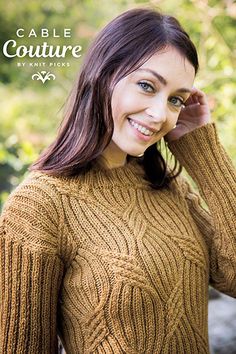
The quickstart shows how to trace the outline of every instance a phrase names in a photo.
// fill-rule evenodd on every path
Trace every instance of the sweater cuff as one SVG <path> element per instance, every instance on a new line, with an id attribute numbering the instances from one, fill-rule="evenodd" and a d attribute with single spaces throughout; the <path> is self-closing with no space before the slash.
<path id="1" fill-rule="evenodd" d="M 216 188 L 216 185 L 224 187 L 226 183 L 228 184 L 235 185 L 235 170 L 232 162 L 220 142 L 218 137 L 215 123 L 211 122 L 192 131 L 184 135 L 180 138 L 169 143 L 168 146 L 171 151 L 180 163 L 187 171 L 190 176 L 203 188 L 207 186 L 208 188 Z"/>

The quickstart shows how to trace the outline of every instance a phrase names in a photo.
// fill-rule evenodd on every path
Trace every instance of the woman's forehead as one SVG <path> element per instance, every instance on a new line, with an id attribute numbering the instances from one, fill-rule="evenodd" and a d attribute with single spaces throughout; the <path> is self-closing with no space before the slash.
<path id="1" fill-rule="evenodd" d="M 154 54 L 146 61 L 139 67 L 132 72 L 131 75 L 143 74 L 147 74 L 151 75 L 160 81 L 164 84 L 174 80 L 186 81 L 192 83 L 195 77 L 195 70 L 192 64 L 188 60 L 187 58 L 182 55 L 179 51 L 174 48 L 170 48 L 167 50 L 161 51 Z"/>

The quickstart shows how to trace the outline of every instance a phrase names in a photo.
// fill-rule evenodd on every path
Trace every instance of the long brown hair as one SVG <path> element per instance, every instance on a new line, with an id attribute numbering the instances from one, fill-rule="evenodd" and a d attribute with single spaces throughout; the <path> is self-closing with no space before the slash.
<path id="1" fill-rule="evenodd" d="M 76 84 L 72 91 L 70 103 L 55 140 L 40 156 L 36 162 L 31 166 L 30 170 L 39 170 L 57 176 L 74 176 L 89 170 L 111 141 L 114 127 L 111 106 L 111 100 L 113 88 L 118 81 L 139 67 L 158 51 L 170 46 L 174 47 L 193 65 L 196 73 L 198 69 L 198 59 L 196 49 L 188 35 L 174 17 L 161 14 L 151 9 L 134 9 L 125 12 L 114 19 L 100 32 L 88 50 Z M 167 187 L 172 179 L 180 173 L 182 168 L 176 161 L 172 170 L 168 172 L 166 162 L 158 148 L 158 144 L 154 144 L 147 149 L 139 162 L 143 164 L 147 179 L 150 181 L 152 187 L 156 189 Z M 128 159 L 133 158 L 128 155 Z"/>

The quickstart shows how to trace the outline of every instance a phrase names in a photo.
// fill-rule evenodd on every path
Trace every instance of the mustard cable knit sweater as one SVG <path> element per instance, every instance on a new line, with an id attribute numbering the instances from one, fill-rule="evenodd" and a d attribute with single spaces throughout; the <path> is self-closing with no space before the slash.
<path id="1" fill-rule="evenodd" d="M 86 174 L 72 179 L 51 177 L 39 172 L 31 173 L 11 195 L 5 205 L 0 224 L 0 297 L 0 354 L 45 354 L 57 352 L 57 334 L 58 332 L 68 354 L 90 353 L 103 354 L 174 354 L 209 353 L 207 328 L 208 286 L 209 282 L 218 289 L 232 296 L 236 296 L 236 229 L 235 225 L 236 187 L 236 177 L 233 165 L 219 141 L 214 123 L 209 123 L 169 144 L 171 150 L 185 167 L 196 183 L 209 208 L 209 213 L 201 206 L 199 196 L 192 191 L 186 180 L 180 176 L 172 185 L 170 190 L 153 191 L 144 179 L 142 167 L 134 162 L 109 170 L 95 168 Z"/>

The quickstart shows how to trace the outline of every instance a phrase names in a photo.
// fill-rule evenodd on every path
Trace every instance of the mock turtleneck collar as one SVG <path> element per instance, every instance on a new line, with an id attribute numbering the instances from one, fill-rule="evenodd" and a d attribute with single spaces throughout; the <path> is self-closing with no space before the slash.
<path id="1" fill-rule="evenodd" d="M 124 166 L 117 167 L 109 169 L 101 166 L 97 164 L 93 166 L 90 170 L 83 175 L 77 177 L 80 179 L 91 187 L 97 188 L 101 188 L 107 186 L 113 186 L 117 185 L 124 186 L 144 186 L 148 187 L 149 182 L 144 179 L 145 173 L 143 167 L 139 164 L 137 159 L 133 159 L 125 164 Z"/>

